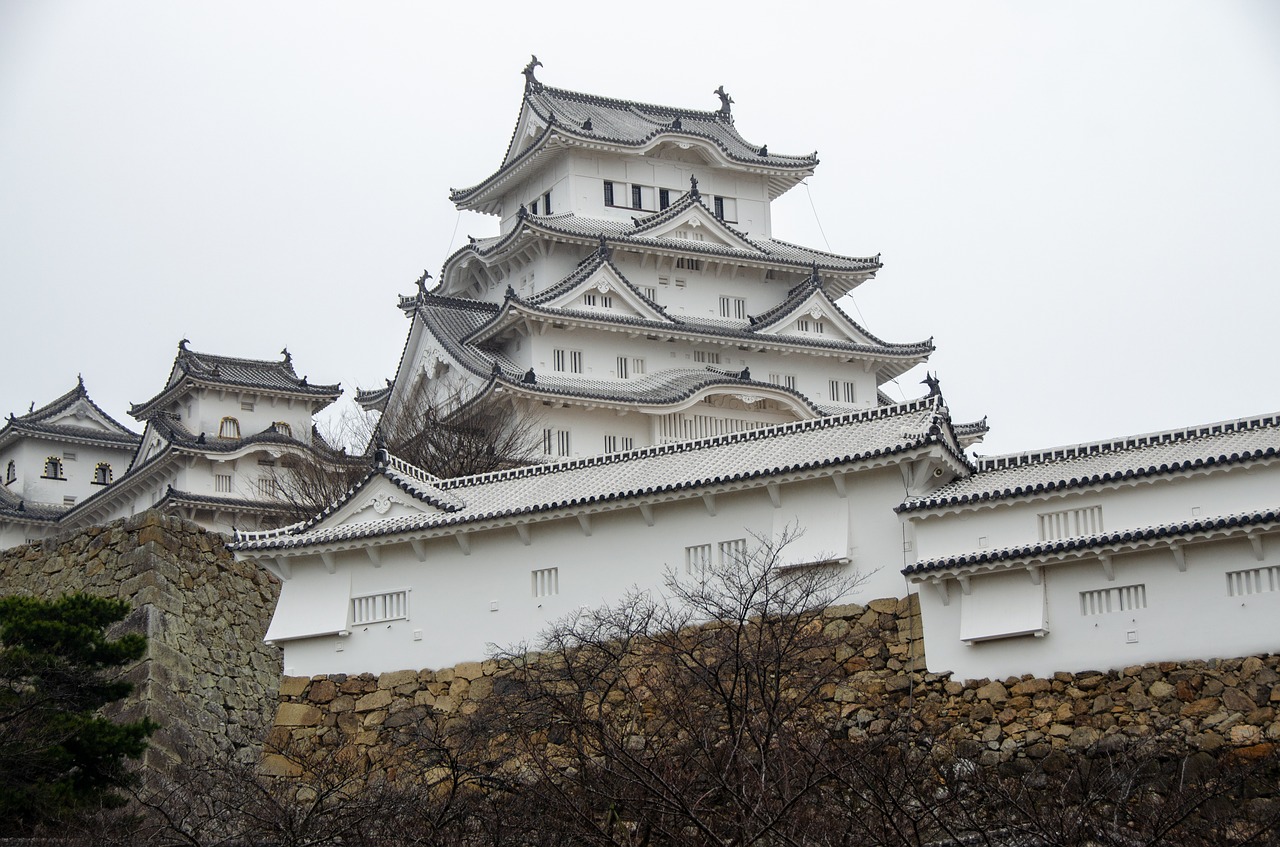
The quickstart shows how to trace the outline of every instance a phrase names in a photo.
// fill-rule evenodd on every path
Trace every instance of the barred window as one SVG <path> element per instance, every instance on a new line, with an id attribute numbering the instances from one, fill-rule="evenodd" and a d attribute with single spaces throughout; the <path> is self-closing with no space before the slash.
<path id="1" fill-rule="evenodd" d="M 409 618 L 408 589 L 390 592 L 361 596 L 352 598 L 352 625 L 361 625 Z"/>

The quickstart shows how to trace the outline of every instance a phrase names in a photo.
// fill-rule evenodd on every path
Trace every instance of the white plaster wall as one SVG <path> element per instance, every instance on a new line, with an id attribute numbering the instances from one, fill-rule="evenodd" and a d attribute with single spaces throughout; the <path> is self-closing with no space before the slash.
<path id="1" fill-rule="evenodd" d="M 236 418 L 239 423 L 240 437 L 248 437 L 266 430 L 271 424 L 280 421 L 288 424 L 295 439 L 309 443 L 312 420 L 313 401 L 284 398 L 250 391 L 238 392 L 221 392 L 196 388 L 175 404 L 175 410 L 179 414 L 182 425 L 195 435 L 205 432 L 208 438 L 215 438 L 219 435 L 221 421 L 224 416 Z M 254 405 L 253 411 L 243 409 L 241 404 L 246 402 Z"/>
<path id="2" fill-rule="evenodd" d="M 425 561 L 420 563 L 408 545 L 381 548 L 381 565 L 375 568 L 363 552 L 342 553 L 335 560 L 335 573 L 329 574 L 316 558 L 295 561 L 291 578 L 284 583 L 282 593 L 350 592 L 351 596 L 410 589 L 410 619 L 357 627 L 346 637 L 331 635 L 283 642 L 286 673 L 300 675 L 438 667 L 487 656 L 491 645 L 508 646 L 534 637 L 545 623 L 580 608 L 618 599 L 631 587 L 657 588 L 667 569 L 684 570 L 685 547 L 750 537 L 753 531 L 771 532 L 775 526 L 800 525 L 847 513 L 850 571 L 865 576 L 855 595 L 862 600 L 903 594 L 901 528 L 890 510 L 903 494 L 899 470 L 888 468 L 847 476 L 847 497 L 840 498 L 830 478 L 783 485 L 777 510 L 764 488 L 717 496 L 712 516 L 701 498 L 654 505 L 654 525 L 649 527 L 636 507 L 592 517 L 589 536 L 574 518 L 532 524 L 527 547 L 513 527 L 472 534 L 468 556 L 452 538 L 428 542 Z M 532 596 L 531 571 L 558 567 L 560 595 L 540 598 Z"/>
<path id="3" fill-rule="evenodd" d="M 928 668 L 932 672 L 954 672 L 960 679 L 1001 678 L 1022 674 L 1049 675 L 1057 671 L 1103 670 L 1147 662 L 1239 656 L 1280 651 L 1280 591 L 1233 597 L 1228 595 L 1226 572 L 1280 565 L 1280 538 L 1273 534 L 1263 538 L 1263 559 L 1259 562 L 1247 538 L 1184 546 L 1187 570 L 1180 572 L 1167 548 L 1113 557 L 1115 580 L 1109 581 L 1096 559 L 1044 568 L 1046 637 L 1021 636 L 966 645 L 960 641 L 960 622 L 967 599 L 952 581 L 946 606 L 932 585 L 918 585 L 923 617 Z M 1145 588 L 1147 608 L 1085 616 L 1081 610 L 1081 592 L 1142 584 Z M 979 597 L 989 576 L 975 575 L 970 580 L 971 597 Z"/>
<path id="4" fill-rule="evenodd" d="M 10 460 L 15 462 L 17 474 L 15 481 L 6 486 L 10 492 L 27 500 L 62 507 L 66 496 L 74 496 L 77 503 L 98 492 L 102 487 L 93 483 L 96 466 L 100 462 L 111 464 L 113 479 L 119 477 L 127 467 L 132 455 L 132 450 L 116 450 L 99 446 L 32 438 L 24 438 L 6 449 L 0 456 L 0 480 Z M 43 479 L 45 461 L 49 456 L 61 457 L 64 480 Z M 67 452 L 75 453 L 76 459 L 64 458 Z"/>
<path id="5" fill-rule="evenodd" d="M 1111 489 L 1082 489 L 1043 499 L 998 501 L 988 506 L 940 515 L 913 516 L 919 559 L 1030 543 L 1039 540 L 1039 513 L 1102 505 L 1103 529 L 1108 532 L 1280 506 L 1280 462 L 1246 468 L 1234 467 L 1188 477 L 1154 479 Z"/>

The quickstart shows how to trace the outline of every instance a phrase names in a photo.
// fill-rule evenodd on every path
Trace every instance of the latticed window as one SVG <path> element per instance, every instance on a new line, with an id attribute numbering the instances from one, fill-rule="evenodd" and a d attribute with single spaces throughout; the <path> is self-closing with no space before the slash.
<path id="1" fill-rule="evenodd" d="M 409 618 L 408 600 L 410 593 L 406 590 L 402 590 L 352 598 L 352 625 L 360 625 Z"/>
<path id="2" fill-rule="evenodd" d="M 721 542 L 718 544 L 719 562 L 722 566 L 735 565 L 741 565 L 746 559 L 746 539 L 735 539 Z"/>
<path id="3" fill-rule="evenodd" d="M 46 459 L 44 470 L 43 478 L 52 479 L 66 479 L 63 475 L 63 467 L 62 458 L 51 456 Z"/>
<path id="4" fill-rule="evenodd" d="M 532 597 L 537 598 L 559 595 L 558 568 L 553 567 L 531 571 L 531 585 Z"/>
<path id="5" fill-rule="evenodd" d="M 220 423 L 218 437 L 228 439 L 240 439 L 240 426 L 238 420 L 233 417 L 228 416 L 222 418 Z"/>
<path id="6" fill-rule="evenodd" d="M 101 462 L 96 465 L 94 473 L 93 483 L 99 485 L 106 485 L 112 482 L 112 470 L 110 464 L 105 462 Z"/>
<path id="7" fill-rule="evenodd" d="M 292 437 L 291 425 L 289 423 L 281 421 L 275 421 L 272 425 L 275 430 L 280 434 L 285 436 Z"/>
<path id="8" fill-rule="evenodd" d="M 686 573 L 695 576 L 704 576 L 711 567 L 711 544 L 690 546 L 685 548 L 685 567 Z"/>
<path id="9" fill-rule="evenodd" d="M 1142 609 L 1147 607 L 1144 584 L 1134 585 L 1080 592 L 1081 614 L 1084 616 L 1091 616 Z"/>

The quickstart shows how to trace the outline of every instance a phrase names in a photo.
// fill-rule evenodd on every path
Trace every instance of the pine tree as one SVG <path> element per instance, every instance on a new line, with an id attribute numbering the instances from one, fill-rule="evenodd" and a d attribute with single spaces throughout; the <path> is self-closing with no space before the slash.
<path id="1" fill-rule="evenodd" d="M 17 835 L 69 811 L 121 802 L 112 789 L 126 779 L 125 759 L 140 757 L 156 724 L 148 719 L 117 723 L 98 714 L 98 709 L 127 695 L 133 686 L 120 678 L 122 667 L 141 658 L 146 648 L 146 637 L 133 632 L 111 640 L 105 630 L 125 617 L 130 607 L 123 602 L 74 593 L 51 601 L 28 597 L 0 597 L 0 835 Z"/>

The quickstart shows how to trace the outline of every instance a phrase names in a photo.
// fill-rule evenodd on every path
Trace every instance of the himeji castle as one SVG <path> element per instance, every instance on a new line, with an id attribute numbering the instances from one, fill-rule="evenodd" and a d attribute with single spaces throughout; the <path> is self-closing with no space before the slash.
<path id="1" fill-rule="evenodd" d="M 513 135 L 497 170 L 474 186 L 451 192 L 457 207 L 499 217 L 499 235 L 474 240 L 446 260 L 438 284 L 399 301 L 413 323 L 395 380 L 385 389 L 359 394 L 361 404 L 393 414 L 437 394 L 506 402 L 539 421 L 546 459 L 585 457 L 870 409 L 887 402 L 879 386 L 929 358 L 932 340 L 895 343 L 880 339 L 852 320 L 835 302 L 880 270 L 879 256 L 848 258 L 774 239 L 770 203 L 815 172 L 817 156 L 775 153 L 737 133 L 727 94 L 717 111 L 696 111 L 600 97 L 545 86 L 530 65 Z M 984 431 L 976 424 L 957 428 L 965 444 Z"/>

